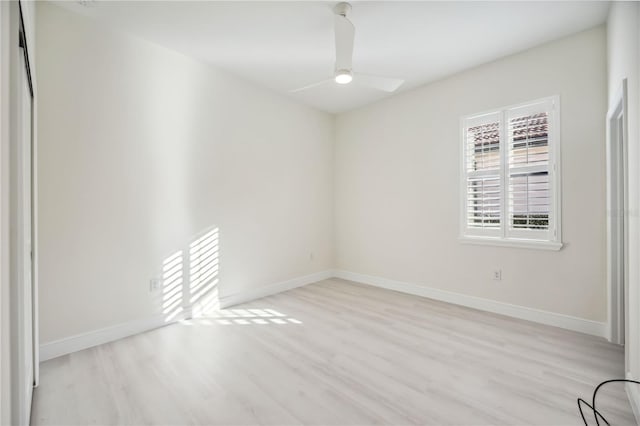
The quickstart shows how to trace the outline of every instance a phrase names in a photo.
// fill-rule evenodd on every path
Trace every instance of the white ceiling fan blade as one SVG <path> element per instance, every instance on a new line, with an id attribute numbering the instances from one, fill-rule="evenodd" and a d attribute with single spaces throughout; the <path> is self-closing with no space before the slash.
<path id="1" fill-rule="evenodd" d="M 314 83 L 292 90 L 290 90 L 290 93 L 295 93 L 309 89 L 327 84 L 331 82 L 335 82 L 333 78 L 329 78 L 318 82 Z"/>
<path id="2" fill-rule="evenodd" d="M 355 28 L 351 21 L 344 16 L 338 14 L 334 15 L 335 35 L 336 61 L 335 66 L 336 70 L 351 70 L 352 66 L 353 49 L 354 45 Z"/>
<path id="3" fill-rule="evenodd" d="M 355 73 L 354 76 L 353 82 L 359 85 L 370 87 L 375 89 L 380 90 L 387 92 L 393 92 L 399 88 L 404 82 L 403 79 L 370 75 L 365 74 Z"/>

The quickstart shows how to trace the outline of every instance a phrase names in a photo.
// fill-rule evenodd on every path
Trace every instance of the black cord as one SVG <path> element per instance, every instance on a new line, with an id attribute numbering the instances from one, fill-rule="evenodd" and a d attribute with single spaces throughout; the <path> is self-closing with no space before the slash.
<path id="1" fill-rule="evenodd" d="M 631 380 L 625 379 L 613 379 L 604 381 L 598 385 L 595 389 L 593 393 L 592 399 L 592 403 L 590 404 L 581 398 L 577 398 L 578 407 L 583 421 L 585 426 L 588 426 L 588 424 L 583 411 L 583 405 L 587 406 L 592 410 L 597 426 L 601 426 L 600 425 L 599 417 L 608 426 L 610 426 L 609 422 L 606 419 L 596 408 L 596 402 L 595 404 L 596 395 L 600 388 L 604 385 L 609 383 L 618 382 L 624 382 L 631 383 L 640 384 L 640 381 Z"/>

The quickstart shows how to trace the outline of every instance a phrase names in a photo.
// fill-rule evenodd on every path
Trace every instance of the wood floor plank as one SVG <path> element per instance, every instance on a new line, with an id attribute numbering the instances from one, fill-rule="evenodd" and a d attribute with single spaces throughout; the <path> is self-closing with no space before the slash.
<path id="1" fill-rule="evenodd" d="M 623 349 L 600 338 L 337 279 L 331 279 L 197 318 L 48 361 L 41 365 L 41 384 L 34 394 L 33 425 L 127 424 L 198 425 L 369 425 L 378 424 L 491 425 L 497 424 L 570 425 L 582 424 L 575 399 L 581 397 L 590 400 L 594 387 L 603 380 L 623 377 Z M 611 385 L 599 394 L 598 404 L 611 424 L 636 424 L 622 385 Z"/>

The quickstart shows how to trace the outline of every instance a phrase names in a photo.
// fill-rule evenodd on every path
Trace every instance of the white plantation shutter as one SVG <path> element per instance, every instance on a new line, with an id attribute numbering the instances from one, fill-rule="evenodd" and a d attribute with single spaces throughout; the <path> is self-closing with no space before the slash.
<path id="1" fill-rule="evenodd" d="M 508 160 L 507 164 L 508 222 L 507 234 L 518 237 L 548 239 L 553 208 L 552 187 L 550 168 L 550 128 L 553 117 L 553 103 L 549 100 L 506 110 L 506 116 Z"/>
<path id="2" fill-rule="evenodd" d="M 466 192 L 465 196 L 466 216 L 466 227 L 471 233 L 479 235 L 498 235 L 501 225 L 502 198 L 501 193 L 501 149 L 500 145 L 501 131 L 500 114 L 494 113 L 466 120 L 464 132 L 464 166 L 466 178 Z"/>
<path id="3" fill-rule="evenodd" d="M 469 177 L 467 191 L 467 208 L 468 212 L 467 223 L 468 228 L 489 229 L 499 229 L 501 220 L 501 209 L 500 198 L 501 188 L 499 176 L 481 176 L 477 177 Z"/>
<path id="4" fill-rule="evenodd" d="M 463 119 L 462 123 L 463 145 L 463 236 L 478 237 L 488 237 L 492 240 L 543 241 L 557 243 L 559 248 L 558 218 L 559 200 L 559 177 L 556 170 L 556 162 L 559 152 L 556 131 L 558 97 L 554 97 Z"/>

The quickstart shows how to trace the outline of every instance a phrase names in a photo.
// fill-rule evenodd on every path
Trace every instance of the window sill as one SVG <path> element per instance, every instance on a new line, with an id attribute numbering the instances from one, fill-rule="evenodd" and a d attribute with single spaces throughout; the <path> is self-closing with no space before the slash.
<path id="1" fill-rule="evenodd" d="M 459 239 L 462 244 L 477 245 L 493 246 L 517 248 L 536 249 L 543 250 L 558 251 L 563 247 L 563 243 L 559 242 L 524 239 L 514 239 L 516 238 L 507 239 L 491 237 L 482 237 L 464 236 Z"/>

